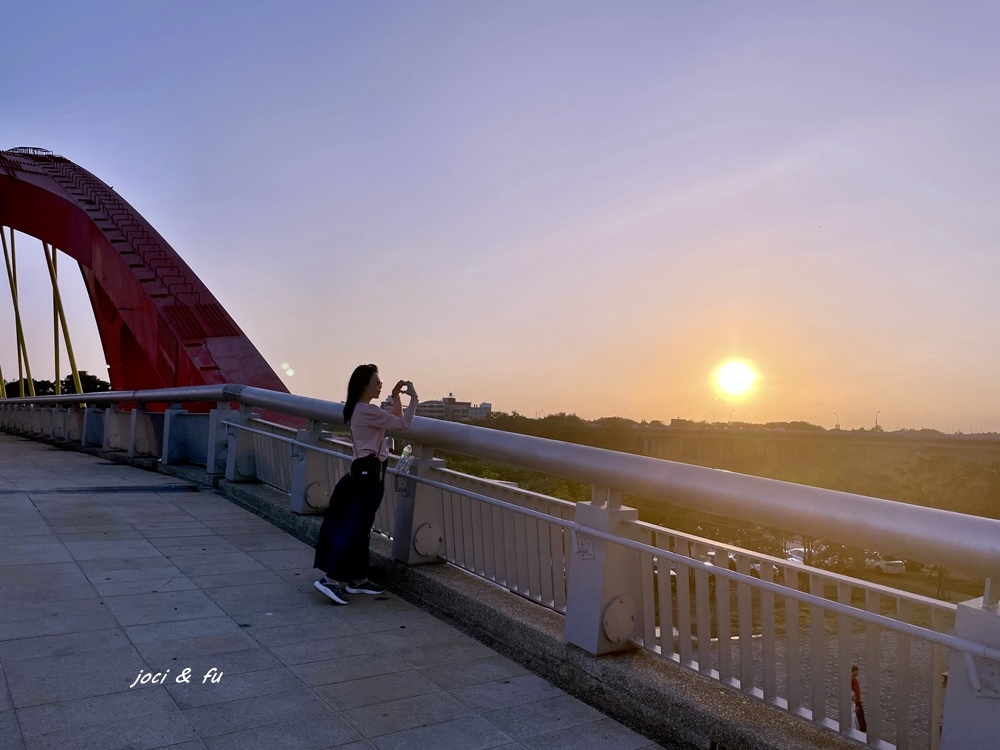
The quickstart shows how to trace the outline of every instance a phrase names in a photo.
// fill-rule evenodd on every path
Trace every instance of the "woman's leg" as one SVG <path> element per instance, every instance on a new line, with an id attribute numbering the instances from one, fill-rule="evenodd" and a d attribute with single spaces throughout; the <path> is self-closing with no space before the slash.
<path id="1" fill-rule="evenodd" d="M 348 474 L 339 481 L 333 492 L 319 532 L 313 566 L 326 574 L 313 584 L 315 588 L 337 604 L 348 604 L 349 600 L 335 572 L 341 567 L 344 553 L 350 542 L 350 535 L 345 533 L 349 526 L 350 512 L 354 491 L 350 476 Z"/>
<path id="2" fill-rule="evenodd" d="M 351 557 L 350 576 L 347 587 L 352 593 L 383 593 L 381 587 L 371 586 L 363 590 L 350 584 L 359 584 L 368 580 L 368 566 L 370 554 L 370 536 L 375 517 L 383 499 L 385 491 L 385 483 L 384 478 L 385 464 L 383 464 L 381 475 L 378 483 L 365 488 L 359 495 L 359 516 L 356 528 L 357 534 L 353 540 Z"/>
<path id="3" fill-rule="evenodd" d="M 352 509 L 357 505 L 357 489 L 348 474 L 338 482 L 333 492 L 319 533 L 314 560 L 314 567 L 325 572 L 335 580 L 340 580 L 336 574 L 342 566 L 342 562 L 351 542 Z"/>

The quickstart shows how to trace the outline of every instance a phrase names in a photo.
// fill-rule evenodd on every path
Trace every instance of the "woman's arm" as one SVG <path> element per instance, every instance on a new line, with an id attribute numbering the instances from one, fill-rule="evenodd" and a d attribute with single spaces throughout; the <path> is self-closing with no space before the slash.
<path id="1" fill-rule="evenodd" d="M 385 430 L 406 430 L 412 422 L 418 403 L 418 399 L 411 395 L 410 401 L 403 413 L 398 416 L 385 411 L 379 407 L 369 404 L 359 404 L 355 414 L 357 419 L 363 420 L 366 425 Z M 399 399 L 394 398 L 394 408 Z"/>
<path id="2" fill-rule="evenodd" d="M 399 380 L 392 390 L 391 397 L 391 404 L 392 414 L 398 417 L 403 416 L 403 409 L 400 397 L 401 388 L 407 383 L 405 381 Z"/>

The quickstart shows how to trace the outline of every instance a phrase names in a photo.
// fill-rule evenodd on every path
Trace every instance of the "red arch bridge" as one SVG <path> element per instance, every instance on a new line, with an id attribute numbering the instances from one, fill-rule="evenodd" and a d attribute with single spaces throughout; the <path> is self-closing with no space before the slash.
<path id="1" fill-rule="evenodd" d="M 516 653 L 536 623 L 529 662 L 551 675 L 579 674 L 602 702 L 666 745 L 789 748 L 858 746 L 957 750 L 1000 746 L 1000 521 L 418 417 L 404 436 L 415 443 L 415 466 L 389 483 L 375 528 L 391 540 L 391 558 L 405 566 L 444 561 L 471 574 L 460 579 L 425 574 L 422 595 L 446 612 L 454 598 L 468 600 L 476 580 L 485 592 L 470 609 L 482 618 L 469 627 Z M 64 338 L 70 344 L 58 292 L 57 250 L 76 260 L 83 274 L 109 368 L 114 393 L 0 398 L 0 429 L 83 448 L 157 457 L 166 469 L 183 463 L 238 499 L 240 483 L 258 482 L 254 501 L 270 492 L 273 512 L 299 534 L 306 515 L 322 512 L 332 486 L 350 465 L 349 445 L 324 428 L 341 421 L 343 405 L 289 394 L 229 314 L 164 239 L 107 184 L 66 159 L 38 149 L 0 151 L 0 225 L 41 240 Z M 881 549 L 985 580 L 984 597 L 956 605 L 891 587 L 641 521 L 622 501 L 632 496 L 866 549 Z M 469 455 L 575 480 L 593 486 L 592 501 L 577 504 L 449 470 L 435 450 Z M 20 317 L 13 232 L 4 232 L 4 252 L 22 364 L 29 365 Z M 868 731 L 853 725 L 851 663 L 861 664 Z M 151 415 L 145 404 L 203 404 L 206 414 L 175 408 Z M 624 661 L 599 661 L 622 651 L 643 656 Z M 663 697 L 663 685 L 676 686 L 668 703 Z M 519 595 L 501 601 L 498 588 Z"/>
<path id="2" fill-rule="evenodd" d="M 0 228 L 5 227 L 3 245 L 8 280 L 14 304 L 19 359 L 27 368 L 30 383 L 30 361 L 22 326 L 16 274 L 15 231 L 40 239 L 53 286 L 54 306 L 61 325 L 54 335 L 63 334 L 71 358 L 72 347 L 58 289 L 57 258 L 59 251 L 77 262 L 83 275 L 114 390 L 204 385 L 237 382 L 279 391 L 287 391 L 281 381 L 226 310 L 168 242 L 110 186 L 70 160 L 39 148 L 17 148 L 0 152 Z M 38 294 L 36 290 L 22 290 L 21 296 Z"/>

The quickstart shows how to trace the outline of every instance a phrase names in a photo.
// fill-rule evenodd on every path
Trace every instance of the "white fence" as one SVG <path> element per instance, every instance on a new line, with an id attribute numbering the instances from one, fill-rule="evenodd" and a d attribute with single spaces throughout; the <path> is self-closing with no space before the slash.
<path id="1" fill-rule="evenodd" d="M 638 646 L 783 711 L 875 748 L 937 749 L 940 741 L 949 651 L 955 651 L 969 672 L 951 678 L 976 687 L 975 658 L 998 667 L 1000 636 L 975 640 L 953 632 L 960 607 L 642 522 L 617 503 L 623 489 L 649 488 L 642 497 L 668 496 L 675 505 L 685 488 L 705 510 L 735 515 L 725 499 L 738 494 L 747 522 L 774 515 L 772 506 L 796 491 L 806 509 L 788 519 L 787 530 L 815 536 L 826 513 L 831 531 L 838 531 L 843 508 L 822 505 L 834 500 L 888 513 L 891 523 L 904 519 L 909 549 L 923 549 L 926 562 L 966 561 L 973 572 L 1000 570 L 1000 522 L 809 488 L 706 470 L 676 464 L 463 426 L 417 420 L 410 432 L 418 459 L 414 475 L 391 476 L 375 530 L 393 538 L 393 554 L 406 563 L 442 559 L 566 616 L 568 639 L 596 654 Z M 141 398 L 101 394 L 111 408 L 82 410 L 36 399 L 0 401 L 0 429 L 93 442 L 99 433 L 103 447 L 134 452 L 141 443 L 168 462 L 199 463 L 233 481 L 261 481 L 289 494 L 292 507 L 301 512 L 319 512 L 332 487 L 349 468 L 350 444 L 322 430 L 324 423 L 334 423 L 341 405 L 231 386 L 228 391 L 202 396 L 198 389 L 158 395 L 161 401 L 240 401 L 243 410 L 217 410 L 211 418 L 169 409 L 157 434 L 157 418 L 130 418 L 115 409 L 114 401 L 154 401 L 158 392 L 143 392 Z M 432 456 L 436 447 L 516 464 L 595 484 L 594 501 L 583 506 L 450 470 Z M 859 665 L 868 725 L 867 734 L 852 728 L 851 664 Z M 310 419 L 305 428 L 285 427 L 253 416 L 250 405 Z M 204 459 L 185 453 L 188 444 L 209 447 Z M 671 485 L 657 482 L 663 468 L 677 471 Z M 851 540 L 870 536 L 873 520 Z M 988 592 L 979 609 L 988 611 L 994 600 Z M 629 469 L 641 474 L 626 484 Z M 999 704 L 980 704 L 986 714 Z M 993 533 L 993 547 L 981 539 Z"/>

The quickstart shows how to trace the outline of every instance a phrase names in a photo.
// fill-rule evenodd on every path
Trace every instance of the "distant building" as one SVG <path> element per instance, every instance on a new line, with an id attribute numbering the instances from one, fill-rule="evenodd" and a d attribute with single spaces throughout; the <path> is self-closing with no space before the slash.
<path id="1" fill-rule="evenodd" d="M 416 413 L 419 416 L 456 422 L 464 422 L 488 417 L 492 411 L 492 404 L 487 402 L 476 404 L 456 400 L 451 392 L 447 397 L 437 400 L 422 402 L 418 405 Z"/>

